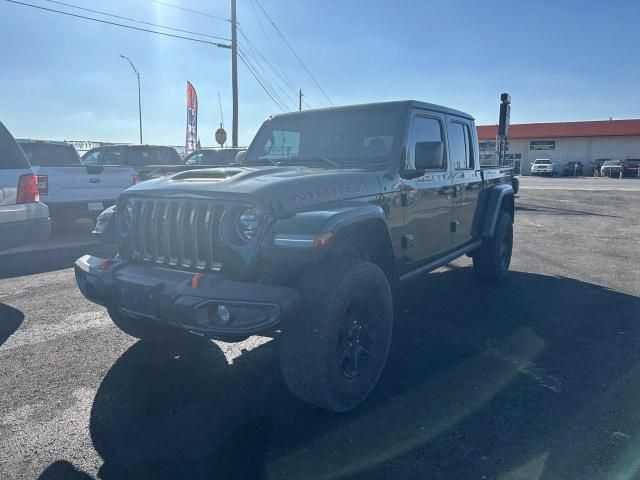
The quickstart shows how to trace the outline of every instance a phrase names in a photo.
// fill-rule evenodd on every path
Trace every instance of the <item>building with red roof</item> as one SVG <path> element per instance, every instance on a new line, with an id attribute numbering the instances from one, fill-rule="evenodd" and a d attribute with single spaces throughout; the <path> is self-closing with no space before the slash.
<path id="1" fill-rule="evenodd" d="M 604 161 L 608 159 L 615 160 L 640 159 L 640 119 L 621 120 L 512 124 L 509 129 L 509 147 L 506 159 L 508 163 L 513 163 L 515 169 L 525 175 L 530 174 L 530 165 L 536 159 L 550 159 L 554 164 L 555 170 L 561 174 L 575 171 L 576 161 L 582 164 L 584 174 L 588 175 Z M 485 164 L 496 163 L 495 149 L 496 145 L 497 125 L 477 126 L 481 163 Z"/>

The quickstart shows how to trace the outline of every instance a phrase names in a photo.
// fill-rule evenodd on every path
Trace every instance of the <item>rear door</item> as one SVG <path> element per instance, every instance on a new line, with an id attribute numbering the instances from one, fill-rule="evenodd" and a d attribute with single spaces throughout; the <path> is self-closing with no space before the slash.
<path id="1" fill-rule="evenodd" d="M 449 159 L 451 166 L 451 175 L 453 190 L 453 205 L 451 227 L 454 245 L 458 246 L 468 242 L 472 239 L 471 230 L 480 192 L 483 184 L 480 172 L 478 154 L 476 150 L 475 131 L 472 120 L 447 115 L 448 133 L 448 143 Z"/>
<path id="2" fill-rule="evenodd" d="M 403 178 L 401 190 L 401 201 L 404 207 L 404 230 L 402 242 L 406 269 L 414 268 L 416 262 L 426 261 L 452 248 L 452 238 L 450 228 L 453 193 L 448 168 L 446 148 L 442 165 L 438 168 L 417 172 L 414 178 Z M 416 143 L 430 141 L 442 141 L 446 147 L 445 121 L 445 115 L 435 112 L 416 112 L 412 117 L 407 150 L 407 169 L 415 168 L 415 151 Z"/>
<path id="3" fill-rule="evenodd" d="M 24 154 L 7 129 L 0 122 L 0 207 L 4 206 L 15 205 L 17 202 L 17 189 L 20 176 L 26 174 L 32 173 L 31 168 Z M 4 218 L 5 216 L 0 208 L 0 223 L 8 220 Z"/>

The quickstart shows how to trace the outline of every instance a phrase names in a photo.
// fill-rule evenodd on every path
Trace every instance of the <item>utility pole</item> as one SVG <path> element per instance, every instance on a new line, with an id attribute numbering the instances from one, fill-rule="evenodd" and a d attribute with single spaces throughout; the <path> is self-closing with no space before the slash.
<path id="1" fill-rule="evenodd" d="M 301 88 L 299 91 L 299 111 L 303 110 L 302 109 L 302 101 L 303 93 Z"/>
<path id="2" fill-rule="evenodd" d="M 134 72 L 137 78 L 138 88 L 138 95 L 139 117 L 139 137 L 141 146 L 143 142 L 142 131 L 142 125 L 141 102 L 141 93 L 140 78 L 140 74 L 136 68 L 131 60 L 127 57 L 121 54 L 119 56 L 124 59 L 128 61 Z"/>
<path id="3" fill-rule="evenodd" d="M 232 51 L 232 100 L 233 104 L 232 111 L 233 109 L 232 120 L 232 147 L 238 147 L 238 88 L 237 65 L 237 29 L 236 6 L 236 0 L 231 0 L 231 39 L 232 43 L 231 47 Z"/>

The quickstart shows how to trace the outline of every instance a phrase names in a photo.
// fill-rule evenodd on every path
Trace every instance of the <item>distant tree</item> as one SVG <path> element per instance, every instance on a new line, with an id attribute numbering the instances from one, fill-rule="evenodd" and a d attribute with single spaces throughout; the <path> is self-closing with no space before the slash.
<path id="1" fill-rule="evenodd" d="M 196 144 L 196 149 L 199 150 L 201 150 L 201 145 L 199 137 Z"/>

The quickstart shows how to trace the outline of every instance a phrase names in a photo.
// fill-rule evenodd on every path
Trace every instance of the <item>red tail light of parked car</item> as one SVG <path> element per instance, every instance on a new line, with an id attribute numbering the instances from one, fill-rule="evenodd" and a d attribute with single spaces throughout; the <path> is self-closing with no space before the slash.
<path id="1" fill-rule="evenodd" d="M 36 176 L 32 174 L 29 174 L 20 176 L 18 185 L 17 196 L 17 204 L 35 203 L 39 202 L 39 197 L 38 180 Z"/>

